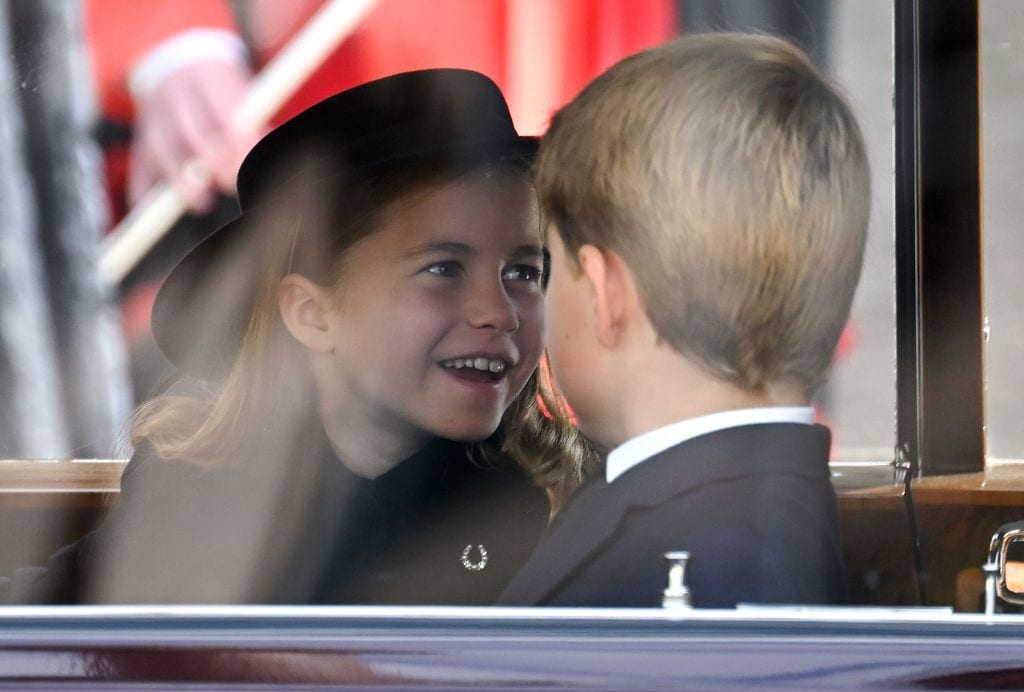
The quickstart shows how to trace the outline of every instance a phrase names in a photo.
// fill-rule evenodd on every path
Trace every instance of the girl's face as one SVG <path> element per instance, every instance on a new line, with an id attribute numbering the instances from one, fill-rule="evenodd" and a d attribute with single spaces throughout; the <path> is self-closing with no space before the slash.
<path id="1" fill-rule="evenodd" d="M 472 174 L 401 200 L 385 213 L 378 229 L 352 246 L 345 254 L 333 305 L 326 315 L 334 338 L 329 367 L 321 369 L 318 383 L 326 425 L 344 435 L 383 435 L 417 445 L 434 436 L 463 441 L 481 440 L 494 433 L 504 413 L 537 365 L 543 348 L 544 316 L 541 288 L 542 252 L 535 195 L 526 175 L 510 173 Z"/>

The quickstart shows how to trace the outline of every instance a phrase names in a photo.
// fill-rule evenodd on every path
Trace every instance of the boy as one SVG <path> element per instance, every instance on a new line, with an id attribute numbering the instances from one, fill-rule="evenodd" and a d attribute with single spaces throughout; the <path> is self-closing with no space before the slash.
<path id="1" fill-rule="evenodd" d="M 862 137 L 849 107 L 799 50 L 778 39 L 753 35 L 709 34 L 685 37 L 623 60 L 602 74 L 555 116 L 541 146 L 537 181 L 552 265 L 548 294 L 550 355 L 554 374 L 584 433 L 609 450 L 606 468 L 579 491 L 502 596 L 499 603 L 606 606 L 657 606 L 667 583 L 666 551 L 690 551 L 687 581 L 695 607 L 732 607 L 740 602 L 833 603 L 843 600 L 845 581 L 835 497 L 828 478 L 829 430 L 814 424 L 810 396 L 825 379 L 859 279 L 869 208 L 869 171 Z"/>

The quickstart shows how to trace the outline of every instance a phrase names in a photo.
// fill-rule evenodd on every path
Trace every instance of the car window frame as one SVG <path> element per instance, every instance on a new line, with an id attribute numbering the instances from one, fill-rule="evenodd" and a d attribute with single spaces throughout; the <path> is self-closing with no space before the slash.
<path id="1" fill-rule="evenodd" d="M 978 0 L 894 0 L 895 204 L 896 221 L 897 439 L 893 462 L 912 513 L 911 480 L 928 476 L 977 471 L 984 468 L 984 420 L 982 364 L 980 127 L 978 65 Z M 367 638 L 399 637 L 412 651 L 420 637 L 451 631 L 454 636 L 477 637 L 482 631 L 503 632 L 512 646 L 523 639 L 560 636 L 585 642 L 596 631 L 633 641 L 661 637 L 684 641 L 693 628 L 715 636 L 792 636 L 829 629 L 838 636 L 918 637 L 942 623 L 945 634 L 972 637 L 984 631 L 1012 639 L 1024 631 L 1024 616 L 953 614 L 948 608 L 764 608 L 723 611 L 636 609 L 314 607 L 297 608 L 180 606 L 86 607 L 13 607 L 0 610 L 0 652 L 57 642 L 74 648 L 87 639 L 111 646 L 131 646 L 138 635 L 147 643 L 220 641 L 272 651 L 284 646 L 311 647 L 335 637 L 356 637 L 352 628 L 365 626 Z M 964 269 L 956 293 L 950 296 L 949 267 Z M 958 369 L 936 366 L 954 358 Z M 963 213 L 949 214 L 951 199 Z M 949 45 L 958 46 L 952 60 Z"/>

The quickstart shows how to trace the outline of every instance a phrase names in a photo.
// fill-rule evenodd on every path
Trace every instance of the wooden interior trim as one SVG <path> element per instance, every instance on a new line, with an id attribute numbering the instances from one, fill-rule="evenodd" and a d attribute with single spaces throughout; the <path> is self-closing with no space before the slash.
<path id="1" fill-rule="evenodd" d="M 91 459 L 87 460 L 0 460 L 0 493 L 119 493 L 121 475 L 127 463 L 124 459 L 108 459 L 102 460 Z"/>
<path id="2" fill-rule="evenodd" d="M 1022 518 L 1024 518 L 1024 464 L 1002 464 L 990 466 L 982 472 L 955 474 L 917 478 L 912 481 L 912 494 L 915 505 L 1016 505 L 1021 507 Z"/>
<path id="3" fill-rule="evenodd" d="M 902 485 L 893 484 L 889 485 L 837 490 L 837 494 L 841 501 L 854 500 L 866 498 L 882 498 L 903 497 L 904 493 L 904 488 Z"/>

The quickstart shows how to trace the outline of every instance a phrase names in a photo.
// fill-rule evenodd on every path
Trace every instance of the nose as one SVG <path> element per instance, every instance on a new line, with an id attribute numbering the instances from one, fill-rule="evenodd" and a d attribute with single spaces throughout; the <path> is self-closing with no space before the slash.
<path id="1" fill-rule="evenodd" d="M 468 300 L 468 321 L 474 328 L 491 329 L 502 332 L 515 332 L 519 327 L 519 317 L 518 312 L 503 283 L 499 281 L 485 286 L 477 284 Z"/>

